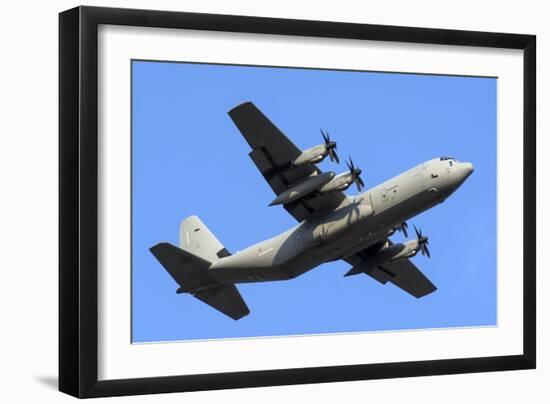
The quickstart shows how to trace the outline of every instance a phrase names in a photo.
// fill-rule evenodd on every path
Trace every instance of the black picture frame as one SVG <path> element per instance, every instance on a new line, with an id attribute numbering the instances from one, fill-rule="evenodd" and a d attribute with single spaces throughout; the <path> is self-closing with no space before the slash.
<path id="1" fill-rule="evenodd" d="M 535 368 L 536 364 L 536 61 L 536 36 L 528 35 L 403 27 L 318 21 L 110 8 L 78 7 L 59 14 L 59 314 L 59 390 L 79 398 L 266 386 L 480 372 Z M 98 28 L 99 24 L 169 28 L 351 39 L 518 49 L 523 50 L 524 75 L 523 80 L 523 143 L 524 147 L 523 182 L 524 219 L 523 240 L 523 355 L 506 356 L 290 369 L 98 381 L 98 140 Z"/>

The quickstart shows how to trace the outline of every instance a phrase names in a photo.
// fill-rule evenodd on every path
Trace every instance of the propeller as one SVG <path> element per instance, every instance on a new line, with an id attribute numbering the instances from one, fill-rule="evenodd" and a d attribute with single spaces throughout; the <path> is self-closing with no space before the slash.
<path id="1" fill-rule="evenodd" d="M 345 161 L 352 177 L 352 182 L 355 182 L 357 188 L 359 192 L 360 192 L 365 185 L 363 181 L 360 176 L 362 172 L 363 171 L 359 168 L 354 166 L 354 164 L 350 155 L 349 160 L 349 162 Z"/>
<path id="2" fill-rule="evenodd" d="M 330 140 L 330 136 L 328 132 L 329 131 L 324 132 L 321 128 L 320 130 L 322 135 L 325 143 L 325 146 L 331 161 L 334 162 L 335 160 L 338 165 L 340 161 L 336 153 L 337 143 L 333 141 Z"/>
<path id="3" fill-rule="evenodd" d="M 421 230 L 414 226 L 415 232 L 417 237 L 418 243 L 419 248 L 422 254 L 428 256 L 426 257 L 430 258 L 430 253 L 427 246 L 428 244 L 428 237 L 423 236 Z"/>
<path id="4" fill-rule="evenodd" d="M 406 239 L 408 237 L 408 233 L 407 228 L 408 230 L 408 225 L 406 221 L 403 221 L 395 228 L 402 233 Z"/>

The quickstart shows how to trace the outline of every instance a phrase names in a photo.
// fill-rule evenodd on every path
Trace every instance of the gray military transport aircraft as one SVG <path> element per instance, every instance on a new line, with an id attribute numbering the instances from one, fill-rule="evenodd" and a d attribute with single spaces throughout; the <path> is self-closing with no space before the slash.
<path id="1" fill-rule="evenodd" d="M 419 252 L 429 257 L 428 238 L 415 226 L 416 238 L 402 243 L 393 243 L 389 238 L 398 230 L 408 237 L 406 220 L 441 203 L 459 187 L 473 171 L 472 163 L 458 161 L 451 157 L 442 157 L 427 161 L 356 196 L 346 196 L 343 192 L 354 183 L 360 192 L 364 185 L 360 171 L 349 158 L 348 171 L 338 175 L 332 172 L 323 172 L 315 165 L 327 157 L 337 162 L 336 143 L 330 140 L 328 133 L 321 131 L 325 143 L 304 151 L 299 150 L 252 102 L 246 102 L 229 111 L 229 115 L 252 149 L 249 155 L 276 195 L 270 205 L 282 205 L 300 224 L 272 238 L 258 243 L 234 254 L 228 251 L 196 215 L 181 221 L 179 248 L 168 243 L 160 243 L 149 249 L 179 285 L 176 293 L 188 293 L 235 320 L 242 318 L 251 312 L 234 284 L 241 283 L 278 281 L 292 279 L 324 263 L 342 259 L 352 266 L 345 276 L 365 273 L 382 284 L 390 282 L 417 298 L 431 293 L 437 289 L 409 259 Z"/>

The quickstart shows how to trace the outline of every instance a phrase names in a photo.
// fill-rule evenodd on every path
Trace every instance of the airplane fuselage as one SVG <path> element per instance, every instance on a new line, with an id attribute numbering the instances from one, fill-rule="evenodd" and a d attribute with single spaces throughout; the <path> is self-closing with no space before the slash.
<path id="1" fill-rule="evenodd" d="M 285 280 L 296 277 L 326 262 L 347 257 L 389 236 L 399 224 L 442 202 L 461 185 L 474 169 L 471 163 L 462 163 L 450 158 L 438 158 L 423 163 L 391 179 L 356 196 L 346 198 L 339 207 L 331 213 L 302 222 L 296 226 L 270 239 L 260 242 L 234 254 L 223 258 L 211 264 L 208 271 L 219 283 L 240 283 Z"/>

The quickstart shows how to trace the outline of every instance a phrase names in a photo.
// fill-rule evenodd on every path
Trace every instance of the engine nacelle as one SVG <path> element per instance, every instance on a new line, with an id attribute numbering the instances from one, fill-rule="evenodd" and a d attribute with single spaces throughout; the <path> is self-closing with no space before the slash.
<path id="1" fill-rule="evenodd" d="M 337 175 L 331 179 L 331 181 L 322 186 L 319 190 L 319 192 L 324 193 L 336 192 L 343 191 L 350 187 L 353 182 L 352 175 L 348 172 Z"/>
<path id="2" fill-rule="evenodd" d="M 293 186 L 279 195 L 271 202 L 269 206 L 285 204 L 292 202 L 307 195 L 316 190 L 323 194 L 326 193 L 342 191 L 346 190 L 353 182 L 352 174 L 348 172 L 337 175 L 333 172 L 326 172 L 316 175 L 314 175 Z"/>
<path id="3" fill-rule="evenodd" d="M 418 251 L 418 244 L 417 240 L 411 240 L 404 243 L 398 243 L 386 246 L 376 253 L 363 259 L 363 260 L 350 269 L 345 275 L 346 276 L 354 275 L 365 272 L 369 272 L 371 269 L 388 261 L 392 261 L 414 257 Z"/>
<path id="4" fill-rule="evenodd" d="M 324 160 L 324 159 L 328 154 L 325 144 L 321 144 L 308 149 L 302 152 L 297 158 L 292 161 L 292 165 L 297 167 L 311 164 L 315 164 L 320 162 Z"/>
<path id="5" fill-rule="evenodd" d="M 332 172 L 327 172 L 309 177 L 277 196 L 270 204 L 270 206 L 290 203 L 298 199 L 311 193 L 312 192 L 321 188 L 330 181 L 336 175 Z"/>
<path id="6" fill-rule="evenodd" d="M 392 261 L 414 257 L 418 251 L 418 244 L 417 240 L 411 240 L 403 244 L 401 249 L 398 253 L 393 255 L 389 260 Z"/>

